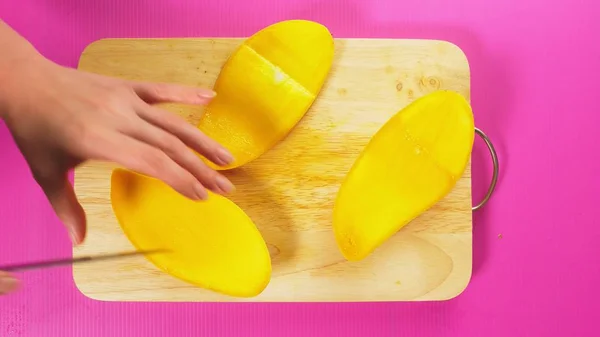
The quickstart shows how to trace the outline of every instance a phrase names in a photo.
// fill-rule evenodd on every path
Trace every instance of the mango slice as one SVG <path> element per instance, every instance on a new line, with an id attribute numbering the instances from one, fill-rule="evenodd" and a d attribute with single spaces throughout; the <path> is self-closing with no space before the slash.
<path id="1" fill-rule="evenodd" d="M 113 210 L 125 234 L 137 249 L 167 249 L 165 253 L 148 254 L 147 258 L 160 269 L 178 278 L 200 287 L 224 294 L 239 297 L 252 297 L 261 293 L 269 283 L 271 272 L 271 262 L 268 249 L 261 235 L 252 221 L 239 207 L 225 197 L 209 192 L 209 199 L 205 201 L 193 201 L 181 195 L 159 180 L 124 169 L 117 169 L 112 172 L 111 183 L 111 199 Z"/>
<path id="2" fill-rule="evenodd" d="M 339 249 L 347 260 L 354 261 L 363 259 L 409 222 L 428 209 L 449 193 L 463 173 L 469 161 L 474 139 L 474 120 L 470 105 L 460 94 L 450 91 L 437 91 L 417 99 L 391 118 L 372 138 L 354 163 L 338 191 L 334 207 L 333 218 L 334 232 Z"/>
<path id="3" fill-rule="evenodd" d="M 327 77 L 333 61 L 334 41 L 328 29 L 322 25 L 314 22 L 301 20 L 291 20 L 277 23 L 263 29 L 246 40 L 229 58 L 221 71 L 213 89 L 218 94 L 208 105 L 198 125 L 199 129 L 229 150 L 235 158 L 235 162 L 225 167 L 220 167 L 206 161 L 212 168 L 222 170 L 241 166 L 259 157 L 287 135 L 306 113 L 316 98 Z"/>

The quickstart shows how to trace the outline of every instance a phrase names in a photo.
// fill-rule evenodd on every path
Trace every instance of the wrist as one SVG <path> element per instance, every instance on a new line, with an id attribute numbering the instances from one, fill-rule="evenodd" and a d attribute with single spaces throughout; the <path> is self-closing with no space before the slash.
<path id="1" fill-rule="evenodd" d="M 16 108 L 19 91 L 23 87 L 20 82 L 23 82 L 22 76 L 25 76 L 26 67 L 34 60 L 29 61 L 25 58 L 17 58 L 9 60 L 0 60 L 0 119 L 6 120 L 12 112 Z"/>
<path id="2" fill-rule="evenodd" d="M 0 54 L 0 119 L 6 119 L 16 105 L 14 101 L 17 97 L 19 91 L 24 89 L 26 75 L 35 69 L 46 60 L 32 45 L 0 20 L 0 50 L 8 51 Z"/>

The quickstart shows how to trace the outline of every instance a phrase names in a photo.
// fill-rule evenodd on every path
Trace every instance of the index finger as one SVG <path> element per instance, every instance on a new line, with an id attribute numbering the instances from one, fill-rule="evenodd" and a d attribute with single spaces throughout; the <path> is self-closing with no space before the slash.
<path id="1" fill-rule="evenodd" d="M 149 104 L 167 103 L 170 102 L 175 103 L 206 105 L 211 99 L 215 97 L 216 93 L 209 89 L 166 83 L 134 82 L 129 82 L 137 95 L 144 101 Z"/>

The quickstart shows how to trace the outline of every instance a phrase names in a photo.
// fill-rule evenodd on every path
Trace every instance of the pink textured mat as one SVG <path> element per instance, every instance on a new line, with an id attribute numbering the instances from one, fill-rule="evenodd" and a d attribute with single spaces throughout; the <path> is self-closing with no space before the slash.
<path id="1" fill-rule="evenodd" d="M 113 37 L 246 36 L 268 24 L 284 19 L 301 18 L 316 20 L 328 26 L 336 37 L 432 38 L 453 41 L 467 53 L 472 70 L 472 100 L 477 124 L 493 138 L 500 156 L 502 173 L 498 189 L 491 203 L 475 215 L 474 252 L 474 275 L 468 289 L 455 300 L 436 303 L 347 304 L 200 304 L 108 303 L 89 300 L 76 291 L 69 267 L 23 274 L 24 289 L 17 294 L 0 298 L 0 336 L 178 336 L 488 336 L 595 336 L 600 306 L 600 227 L 597 222 L 600 211 L 596 204 L 600 187 L 600 143 L 595 138 L 600 120 L 595 92 L 600 72 L 600 45 L 598 41 L 600 4 L 592 0 L 568 1 L 476 0 L 366 1 L 256 0 L 248 1 L 150 0 L 144 1 L 0 0 L 0 16 L 34 43 L 42 53 L 62 64 L 75 66 L 82 48 L 97 38 Z M 68 237 L 31 178 L 5 127 L 0 123 L 0 264 L 71 255 Z M 474 196 L 479 201 L 491 176 L 489 159 L 482 141 L 477 141 L 473 156 Z"/>

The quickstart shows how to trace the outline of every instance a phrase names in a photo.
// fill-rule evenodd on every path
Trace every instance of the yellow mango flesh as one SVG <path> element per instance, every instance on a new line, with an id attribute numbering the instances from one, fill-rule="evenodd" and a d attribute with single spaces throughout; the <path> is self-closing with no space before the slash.
<path id="1" fill-rule="evenodd" d="M 241 166 L 255 159 L 267 151 L 288 134 L 306 113 L 316 98 L 327 77 L 333 61 L 334 47 L 333 39 L 327 28 L 315 22 L 299 20 L 291 20 L 277 23 L 267 27 L 247 39 L 230 57 L 223 67 L 213 89 L 218 94 L 208 105 L 198 125 L 199 129 L 229 150 L 236 160 L 226 167 L 218 167 L 207 161 L 208 165 L 216 169 L 229 169 Z"/>
<path id="2" fill-rule="evenodd" d="M 252 221 L 239 207 L 225 197 L 211 193 L 207 201 L 194 201 L 182 196 L 161 181 L 122 169 L 117 169 L 112 173 L 111 184 L 111 201 L 114 212 L 125 234 L 137 249 L 167 249 L 166 253 L 148 254 L 147 258 L 155 265 L 164 271 L 178 278 L 203 288 L 228 295 L 240 297 L 250 297 L 260 294 L 270 282 L 271 263 L 268 249 L 261 235 Z"/>
<path id="3" fill-rule="evenodd" d="M 405 225 L 432 206 L 450 192 L 463 173 L 470 158 L 474 137 L 474 123 L 472 111 L 468 102 L 460 94 L 450 91 L 437 91 L 416 100 L 394 116 L 375 134 L 354 163 L 341 186 L 334 205 L 333 224 L 336 240 L 341 252 L 347 260 L 361 260 L 367 256 Z"/>

